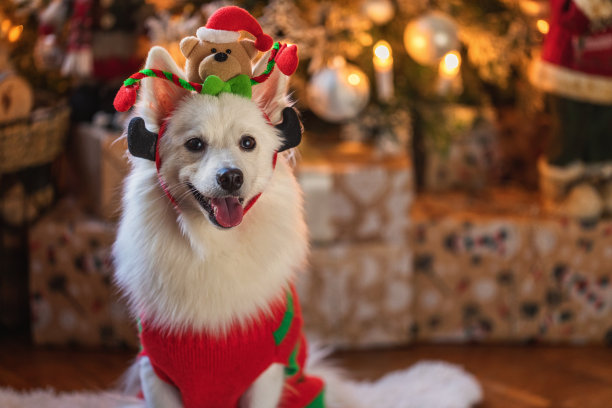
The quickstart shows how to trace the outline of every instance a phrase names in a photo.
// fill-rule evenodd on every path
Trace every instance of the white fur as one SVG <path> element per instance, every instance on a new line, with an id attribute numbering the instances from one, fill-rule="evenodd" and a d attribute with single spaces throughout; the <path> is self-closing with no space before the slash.
<path id="1" fill-rule="evenodd" d="M 301 194 L 291 170 L 283 157 L 279 157 L 276 169 L 272 172 L 272 152 L 280 143 L 273 128 L 266 123 L 257 106 L 243 98 L 232 95 L 217 97 L 174 95 L 181 103 L 173 115 L 160 149 L 164 159 L 164 148 L 173 141 L 173 131 L 182 139 L 188 139 L 184 129 L 207 134 L 209 143 L 218 147 L 212 161 L 187 169 L 180 169 L 177 175 L 167 174 L 164 163 L 161 172 L 173 191 L 173 182 L 180 183 L 180 178 L 191 172 L 194 184 L 201 190 L 209 189 L 211 168 L 231 162 L 229 152 L 245 171 L 246 199 L 260 192 L 264 193 L 238 226 L 229 230 L 220 230 L 211 224 L 188 193 L 175 194 L 182 211 L 178 214 L 164 194 L 158 182 L 154 163 L 140 159 L 133 159 L 133 166 L 125 185 L 123 214 L 113 252 L 116 263 L 116 280 L 127 293 L 136 313 L 144 313 L 156 324 L 172 330 L 188 328 L 216 332 L 223 331 L 235 322 L 244 323 L 283 292 L 283 288 L 305 261 L 307 250 L 306 226 L 303 219 Z M 260 146 L 266 144 L 270 154 L 261 160 L 250 159 L 249 153 L 239 155 L 234 147 L 224 150 L 224 135 L 232 132 L 232 127 L 246 128 L 252 133 L 266 136 L 257 139 Z M 150 131 L 157 128 L 164 111 L 151 105 L 156 96 L 149 87 L 156 84 L 149 81 L 143 84 L 145 100 L 140 102 L 138 114 L 144 117 Z M 164 53 L 157 55 L 154 48 L 147 65 L 162 66 Z M 251 167 L 261 168 L 264 175 L 250 180 Z M 178 70 L 169 60 L 165 70 Z"/>
<path id="2" fill-rule="evenodd" d="M 280 399 L 282 394 L 284 382 L 284 366 L 280 364 L 272 364 L 265 372 L 261 374 L 248 391 L 241 402 L 241 408 L 268 408 L 275 407 Z"/>
<path id="3" fill-rule="evenodd" d="M 139 375 L 146 406 L 148 408 L 182 408 L 182 400 L 178 389 L 160 379 L 156 375 L 148 357 L 141 357 L 139 360 Z"/>
<path id="4" fill-rule="evenodd" d="M 344 372 L 333 365 L 327 359 L 329 352 L 315 347 L 309 350 L 309 359 L 306 369 L 310 374 L 318 376 L 324 379 L 326 384 L 326 408 L 470 408 L 483 400 L 483 391 L 476 378 L 458 366 L 444 362 L 434 361 L 426 361 L 418 363 L 408 369 L 396 371 L 388 374 L 376 381 L 365 381 L 359 382 L 348 379 Z"/>
<path id="5" fill-rule="evenodd" d="M 307 232 L 303 217 L 301 193 L 290 167 L 283 156 L 278 158 L 276 169 L 272 169 L 273 153 L 281 143 L 276 130 L 268 123 L 259 107 L 271 118 L 280 118 L 280 112 L 286 105 L 284 83 L 279 74 L 266 85 L 262 84 L 254 97 L 258 104 L 228 93 L 215 97 L 190 94 L 166 81 L 155 79 L 144 79 L 136 114 L 144 118 L 149 131 L 158 131 L 163 120 L 170 119 L 159 148 L 162 159 L 161 174 L 178 203 L 180 213 L 175 210 L 159 185 L 155 163 L 135 158 L 125 185 L 122 217 L 113 251 L 116 267 L 116 281 L 127 294 L 135 314 L 144 315 L 150 324 L 172 331 L 190 329 L 219 335 L 235 324 L 247 324 L 279 296 L 305 261 L 307 250 Z M 242 168 L 245 180 L 240 194 L 248 200 L 259 193 L 264 193 L 238 226 L 224 231 L 214 226 L 185 187 L 188 181 L 203 193 L 215 193 L 215 171 L 226 166 Z M 245 408 L 264 408 L 277 406 L 283 383 L 283 371 L 274 366 L 258 379 L 245 398 Z M 141 362 L 140 378 L 150 407 L 164 406 L 166 401 L 175 399 L 176 389 L 162 384 L 145 362 Z M 155 46 L 150 52 L 146 66 L 184 75 L 163 49 Z M 202 136 L 208 144 L 206 154 L 198 157 L 182 148 L 188 138 Z M 238 140 L 244 133 L 254 136 L 257 141 L 257 152 L 243 152 L 238 147 Z"/>

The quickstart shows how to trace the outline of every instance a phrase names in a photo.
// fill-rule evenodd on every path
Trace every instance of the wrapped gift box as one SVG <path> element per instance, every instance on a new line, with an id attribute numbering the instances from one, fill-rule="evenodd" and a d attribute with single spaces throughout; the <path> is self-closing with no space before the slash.
<path id="1" fill-rule="evenodd" d="M 119 297 L 117 288 L 112 283 L 111 247 L 115 234 L 114 225 L 84 215 L 73 201 L 63 201 L 50 213 L 33 226 L 29 233 L 30 259 L 30 289 L 33 339 L 36 344 L 77 344 L 85 346 L 126 346 L 137 347 L 138 341 L 133 319 L 128 315 L 127 307 Z"/>
<path id="2" fill-rule="evenodd" d="M 363 243 L 359 244 L 343 244 L 314 248 L 311 254 L 309 271 L 301 276 L 298 283 L 307 334 L 311 338 L 327 344 L 343 347 L 365 347 L 404 344 L 410 340 L 412 292 L 412 259 L 410 253 L 404 245 L 395 245 L 376 243 Z"/>
<path id="3" fill-rule="evenodd" d="M 110 131 L 102 127 L 88 124 L 80 124 L 77 128 L 75 134 L 75 157 L 80 175 L 81 199 L 85 207 L 96 215 L 109 220 L 114 220 L 119 217 L 121 200 L 122 183 L 129 170 L 129 163 L 127 157 L 127 138 L 120 139 L 120 132 Z"/>
<path id="4" fill-rule="evenodd" d="M 519 302 L 518 338 L 527 341 L 535 340 L 548 342 L 593 343 L 603 343 L 612 344 L 612 287 L 610 283 L 612 276 L 612 221 L 606 220 L 593 225 L 562 219 L 543 219 L 533 223 L 533 246 L 536 256 L 536 261 L 527 271 L 520 284 L 518 294 Z"/>
<path id="5" fill-rule="evenodd" d="M 425 188 L 430 191 L 445 191 L 451 189 L 478 190 L 482 189 L 494 181 L 499 172 L 495 165 L 498 161 L 499 154 L 497 129 L 495 125 L 494 114 L 490 109 L 459 105 L 449 105 L 442 108 L 422 108 L 425 157 L 424 180 Z"/>
<path id="6" fill-rule="evenodd" d="M 429 341 L 465 341 L 470 340 L 491 341 L 512 339 L 515 331 L 517 303 L 516 288 L 524 264 L 529 261 L 529 221 L 522 219 L 502 219 L 480 214 L 454 213 L 439 217 L 427 211 L 427 207 L 418 203 L 413 211 L 414 223 L 411 242 L 415 255 L 415 324 L 413 330 L 419 339 Z"/>
<path id="7" fill-rule="evenodd" d="M 378 154 L 371 148 L 356 142 L 345 142 L 334 148 L 305 149 L 297 170 L 298 179 L 304 192 L 306 218 L 312 241 L 317 244 L 325 244 L 339 241 L 354 242 L 383 240 L 389 242 L 405 241 L 409 224 L 407 215 L 414 197 L 413 188 L 413 172 L 410 160 L 404 154 L 390 157 Z"/>
<path id="8" fill-rule="evenodd" d="M 423 194 L 416 202 L 412 213 L 414 226 L 411 232 L 411 247 L 414 251 L 415 276 L 414 331 L 421 341 L 532 341 L 572 343 L 612 343 L 612 289 L 609 283 L 612 273 L 609 267 L 612 256 L 612 221 L 589 224 L 547 216 L 540 209 L 537 195 L 511 190 L 499 190 L 477 196 L 461 194 Z"/>

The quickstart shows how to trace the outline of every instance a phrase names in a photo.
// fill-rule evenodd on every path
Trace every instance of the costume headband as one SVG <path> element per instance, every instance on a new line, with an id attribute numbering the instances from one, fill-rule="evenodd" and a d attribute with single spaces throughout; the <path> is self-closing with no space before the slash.
<path id="1" fill-rule="evenodd" d="M 130 109 L 135 103 L 138 90 L 142 79 L 149 77 L 167 80 L 184 89 L 201 94 L 216 96 L 222 93 L 232 93 L 250 99 L 252 95 L 252 86 L 263 82 L 268 79 L 277 63 L 282 73 L 288 76 L 292 74 L 297 67 L 297 60 L 296 47 L 276 42 L 273 46 L 266 68 L 262 74 L 253 78 L 243 74 L 224 81 L 215 75 L 209 75 L 202 84 L 184 80 L 173 73 L 156 69 L 143 69 L 132 75 L 124 81 L 114 100 L 114 106 L 117 111 L 124 112 Z"/>

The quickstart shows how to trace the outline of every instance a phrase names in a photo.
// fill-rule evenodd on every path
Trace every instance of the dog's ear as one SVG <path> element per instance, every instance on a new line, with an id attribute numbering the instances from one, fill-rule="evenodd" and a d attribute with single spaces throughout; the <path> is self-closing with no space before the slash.
<path id="1" fill-rule="evenodd" d="M 281 131 L 281 137 L 283 138 L 283 142 L 281 146 L 277 151 L 280 152 L 297 147 L 301 142 L 303 130 L 303 126 L 299 118 L 298 112 L 293 107 L 285 107 L 282 112 L 282 122 L 275 126 L 279 130 Z"/>
<path id="2" fill-rule="evenodd" d="M 296 110 L 288 105 L 290 105 L 287 94 L 288 84 L 289 77 L 283 74 L 279 69 L 275 68 L 266 81 L 253 87 L 253 98 L 259 105 L 262 110 L 270 119 L 271 123 L 278 123 L 275 127 L 280 130 L 283 141 L 279 151 L 280 152 L 296 147 L 301 141 L 303 130 L 302 124 Z"/>
<path id="3" fill-rule="evenodd" d="M 170 115 L 180 100 L 190 92 L 174 84 L 173 82 L 162 79 L 148 77 L 141 80 L 141 87 L 139 109 L 139 113 L 149 119 L 155 122 L 155 125 L 159 126 L 162 120 Z M 163 47 L 155 46 L 149 52 L 145 66 L 146 69 L 156 69 L 172 73 L 184 79 L 184 74 L 174 61 L 168 52 Z"/>
<path id="4" fill-rule="evenodd" d="M 156 151 L 158 139 L 158 134 L 149 131 L 146 127 L 143 119 L 139 117 L 133 117 L 129 123 L 127 133 L 128 149 L 131 154 L 135 157 L 143 158 L 148 160 L 155 161 L 156 157 Z"/>
<path id="5" fill-rule="evenodd" d="M 262 83 L 253 86 L 253 99 L 264 113 L 268 116 L 273 123 L 277 123 L 281 121 L 281 115 L 284 108 L 290 105 L 287 95 L 289 77 L 283 74 L 279 69 L 275 68 L 267 79 Z"/>
<path id="6" fill-rule="evenodd" d="M 262 75 L 265 70 L 267 67 L 268 61 L 271 54 L 271 50 L 268 50 L 268 51 L 262 54 L 257 61 L 253 67 L 253 72 L 252 77 L 256 77 Z"/>

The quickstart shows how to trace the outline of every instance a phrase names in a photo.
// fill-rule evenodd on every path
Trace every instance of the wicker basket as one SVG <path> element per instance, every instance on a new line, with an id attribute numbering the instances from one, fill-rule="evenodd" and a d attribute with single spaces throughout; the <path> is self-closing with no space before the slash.
<path id="1" fill-rule="evenodd" d="M 0 174 L 14 172 L 24 168 L 51 162 L 63 151 L 68 130 L 70 115 L 70 108 L 63 104 L 52 108 L 38 109 L 27 119 L 0 125 Z"/>

